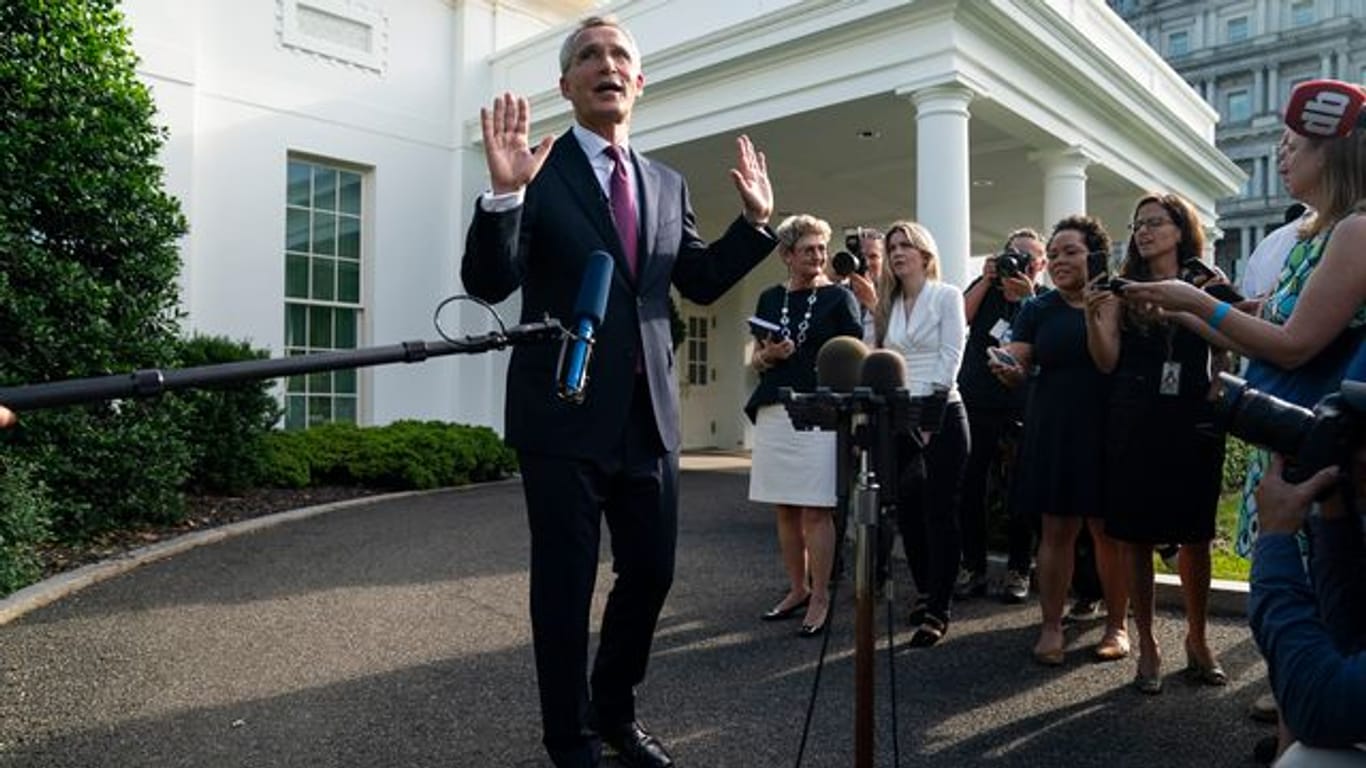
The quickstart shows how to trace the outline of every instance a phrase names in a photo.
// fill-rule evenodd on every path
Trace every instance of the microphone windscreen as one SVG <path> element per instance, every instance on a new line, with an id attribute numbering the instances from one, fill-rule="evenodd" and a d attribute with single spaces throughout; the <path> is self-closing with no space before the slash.
<path id="1" fill-rule="evenodd" d="M 612 256 L 604 251 L 595 251 L 589 254 L 574 311 L 575 319 L 590 319 L 594 325 L 601 325 L 608 301 L 614 268 Z"/>
<path id="2" fill-rule="evenodd" d="M 898 352 L 882 349 L 871 352 L 862 363 L 861 384 L 878 394 L 889 394 L 906 386 L 906 369 L 904 359 Z"/>
<path id="3" fill-rule="evenodd" d="M 1362 109 L 1366 101 L 1366 91 L 1357 85 L 1335 80 L 1319 79 L 1302 83 L 1293 88 L 1285 113 L 1284 122 L 1290 129 L 1303 136 L 1315 138 L 1335 138 L 1348 136 L 1356 129 L 1366 124 L 1366 112 Z"/>
<path id="4" fill-rule="evenodd" d="M 850 336 L 837 336 L 822 344 L 817 356 L 817 386 L 827 387 L 836 392 L 850 392 L 859 384 L 860 374 L 864 358 L 868 356 L 868 348 L 859 340 Z"/>

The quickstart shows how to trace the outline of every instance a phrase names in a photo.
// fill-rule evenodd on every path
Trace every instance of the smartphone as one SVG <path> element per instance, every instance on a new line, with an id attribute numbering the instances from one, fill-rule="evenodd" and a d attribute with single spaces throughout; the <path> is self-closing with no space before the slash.
<path id="1" fill-rule="evenodd" d="M 1094 251 L 1087 254 L 1087 282 L 1095 281 L 1097 277 L 1101 278 L 1099 285 L 1105 285 L 1108 274 L 1108 254 L 1103 251 Z"/>
<path id="2" fill-rule="evenodd" d="M 1217 278 L 1218 274 L 1201 260 L 1191 259 L 1182 263 L 1179 276 L 1182 280 L 1205 290 L 1212 296 L 1222 301 L 1233 303 L 1244 301 L 1244 297 L 1230 285 L 1226 283 L 1220 283 L 1206 288 L 1205 283 Z"/>
<path id="3" fill-rule="evenodd" d="M 1130 284 L 1130 280 L 1120 277 L 1114 277 L 1109 279 L 1107 284 L 1104 287 L 1117 294 L 1122 294 L 1123 287 Z"/>
<path id="4" fill-rule="evenodd" d="M 986 351 L 989 357 L 995 362 L 1001 365 L 1009 367 L 1019 367 L 1019 362 L 1008 352 L 1002 348 L 998 347 L 988 347 Z"/>
<path id="5" fill-rule="evenodd" d="M 781 329 L 779 325 L 770 321 L 752 315 L 748 320 L 749 327 L 754 335 L 760 339 L 767 341 L 772 341 L 780 338 L 781 333 Z"/>

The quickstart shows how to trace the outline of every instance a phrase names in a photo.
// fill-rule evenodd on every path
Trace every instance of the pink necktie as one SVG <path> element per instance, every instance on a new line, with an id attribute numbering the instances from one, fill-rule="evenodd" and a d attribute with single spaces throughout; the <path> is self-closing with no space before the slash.
<path id="1" fill-rule="evenodd" d="M 615 161 L 610 180 L 610 203 L 613 219 L 632 278 L 636 277 L 638 270 L 638 236 L 636 207 L 634 201 L 634 194 L 626 168 L 626 159 L 622 150 L 616 146 L 609 146 L 605 151 Z"/>

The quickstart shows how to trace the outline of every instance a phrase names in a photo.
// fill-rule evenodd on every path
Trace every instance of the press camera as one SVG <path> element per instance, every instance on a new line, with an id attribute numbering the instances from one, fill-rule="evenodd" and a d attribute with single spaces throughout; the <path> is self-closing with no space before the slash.
<path id="1" fill-rule="evenodd" d="M 860 234 L 852 233 L 845 236 L 844 249 L 836 252 L 832 258 L 832 268 L 839 277 L 844 278 L 854 273 L 865 276 L 868 268 L 867 257 L 863 254 Z"/>
<path id="2" fill-rule="evenodd" d="M 992 258 L 994 263 L 996 274 L 994 283 L 999 285 L 1004 279 L 1028 274 L 1032 258 L 1029 254 L 1013 249 L 1008 249 Z"/>
<path id="3" fill-rule="evenodd" d="M 1288 459 L 1284 475 L 1287 482 L 1296 483 L 1304 481 L 1326 467 L 1346 465 L 1366 426 L 1366 381 L 1344 381 L 1339 391 L 1327 395 L 1310 410 L 1251 388 L 1243 379 L 1221 372 L 1221 394 L 1215 405 L 1217 426 L 1235 436 L 1283 455 Z"/>

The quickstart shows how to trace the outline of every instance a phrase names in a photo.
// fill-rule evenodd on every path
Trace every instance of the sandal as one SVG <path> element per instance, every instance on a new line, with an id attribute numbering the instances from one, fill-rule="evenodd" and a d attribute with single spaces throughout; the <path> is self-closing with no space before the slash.
<path id="1" fill-rule="evenodd" d="M 1103 662 L 1119 660 L 1128 656 L 1130 652 L 1130 645 L 1127 633 L 1123 630 L 1118 630 L 1112 633 L 1107 633 L 1096 647 L 1094 652 L 1095 660 Z"/>

